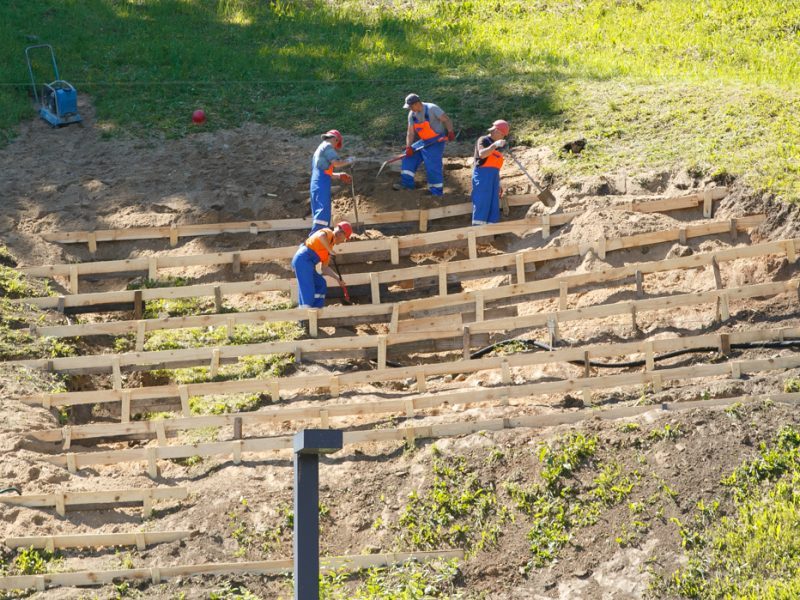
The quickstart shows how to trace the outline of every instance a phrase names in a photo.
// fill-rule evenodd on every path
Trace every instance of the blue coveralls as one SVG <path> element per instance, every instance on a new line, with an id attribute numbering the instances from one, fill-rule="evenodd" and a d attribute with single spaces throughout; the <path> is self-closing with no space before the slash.
<path id="1" fill-rule="evenodd" d="M 324 277 L 317 272 L 315 267 L 320 261 L 319 255 L 304 243 L 300 247 L 292 259 L 292 266 L 297 278 L 299 290 L 299 298 L 298 302 L 299 308 L 322 308 L 325 302 L 327 287 L 327 283 Z"/>
<path id="2" fill-rule="evenodd" d="M 417 122 L 416 116 L 412 115 L 414 128 L 421 139 L 411 145 L 416 151 L 410 156 L 403 157 L 401 165 L 401 184 L 403 188 L 414 189 L 414 176 L 421 162 L 424 162 L 429 190 L 432 195 L 443 196 L 443 171 L 442 164 L 445 141 L 437 142 L 431 141 L 443 136 L 431 128 L 429 120 L 428 107 L 425 107 L 424 122 Z"/>
<path id="3" fill-rule="evenodd" d="M 490 136 L 485 136 L 476 143 L 475 162 L 472 179 L 472 195 L 473 208 L 472 225 L 479 225 L 500 222 L 499 192 L 500 188 L 500 172 L 503 162 L 503 155 L 495 149 L 482 163 L 478 157 L 478 152 L 481 148 L 481 141 Z"/>
<path id="4" fill-rule="evenodd" d="M 330 146 L 330 142 L 324 141 L 317 147 L 312 159 L 310 190 L 312 218 L 313 219 L 311 231 L 312 233 L 322 228 L 331 226 L 331 182 L 333 170 L 333 164 L 325 169 L 320 168 L 319 163 L 326 146 Z"/>

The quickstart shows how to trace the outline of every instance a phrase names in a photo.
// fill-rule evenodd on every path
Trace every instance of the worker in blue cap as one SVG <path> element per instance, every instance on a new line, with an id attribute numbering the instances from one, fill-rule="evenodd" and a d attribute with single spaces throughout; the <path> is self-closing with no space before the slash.
<path id="1" fill-rule="evenodd" d="M 451 120 L 440 107 L 432 103 L 422 102 L 418 94 L 410 93 L 405 98 L 404 108 L 409 110 L 405 155 L 401 164 L 401 181 L 392 187 L 397 190 L 414 188 L 414 176 L 421 162 L 425 165 L 428 187 L 428 194 L 435 196 L 443 196 L 443 154 L 446 141 L 452 141 L 456 138 Z"/>

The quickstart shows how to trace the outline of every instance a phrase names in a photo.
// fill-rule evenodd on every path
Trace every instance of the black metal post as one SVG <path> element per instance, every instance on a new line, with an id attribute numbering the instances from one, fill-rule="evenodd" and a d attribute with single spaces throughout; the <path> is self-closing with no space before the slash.
<path id="1" fill-rule="evenodd" d="M 340 430 L 304 430 L 297 433 L 294 438 L 294 576 L 294 600 L 319 600 L 319 595 L 319 455 L 334 452 L 343 447 L 343 436 Z"/>

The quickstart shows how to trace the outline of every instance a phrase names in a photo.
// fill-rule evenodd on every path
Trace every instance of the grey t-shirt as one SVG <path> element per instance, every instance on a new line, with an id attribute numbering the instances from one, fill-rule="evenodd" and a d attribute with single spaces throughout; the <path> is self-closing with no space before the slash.
<path id="1" fill-rule="evenodd" d="M 316 168 L 320 169 L 324 171 L 330 167 L 331 163 L 339 158 L 337 153 L 330 142 L 326 140 L 319 145 L 314 154 L 312 160 L 312 171 Z"/>
<path id="2" fill-rule="evenodd" d="M 435 104 L 423 102 L 423 111 L 417 112 L 409 111 L 408 116 L 408 123 L 411 124 L 415 123 L 412 117 L 416 117 L 416 123 L 422 123 L 425 119 L 425 109 L 427 109 L 429 122 L 434 131 L 439 134 L 444 134 L 446 129 L 440 118 L 445 112 Z"/>

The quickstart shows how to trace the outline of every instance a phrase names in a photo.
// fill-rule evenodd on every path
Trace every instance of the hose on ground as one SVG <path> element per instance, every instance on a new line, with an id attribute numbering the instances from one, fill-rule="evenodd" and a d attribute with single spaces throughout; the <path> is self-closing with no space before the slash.
<path id="1" fill-rule="evenodd" d="M 480 358 L 504 346 L 522 344 L 527 348 L 551 351 L 556 349 L 545 343 L 536 340 L 510 339 L 494 343 L 478 350 L 471 354 L 470 358 L 475 359 Z M 755 342 L 745 342 L 731 344 L 731 349 L 737 349 L 796 348 L 800 347 L 800 340 L 791 340 Z M 720 349 L 716 346 L 683 349 L 656 355 L 652 358 L 656 362 L 666 360 L 687 354 L 716 352 Z M 646 364 L 645 359 L 617 362 L 602 362 L 594 360 L 589 360 L 589 366 L 597 368 L 612 368 L 616 369 L 642 367 Z M 584 361 L 567 361 L 573 365 L 584 366 Z"/>

